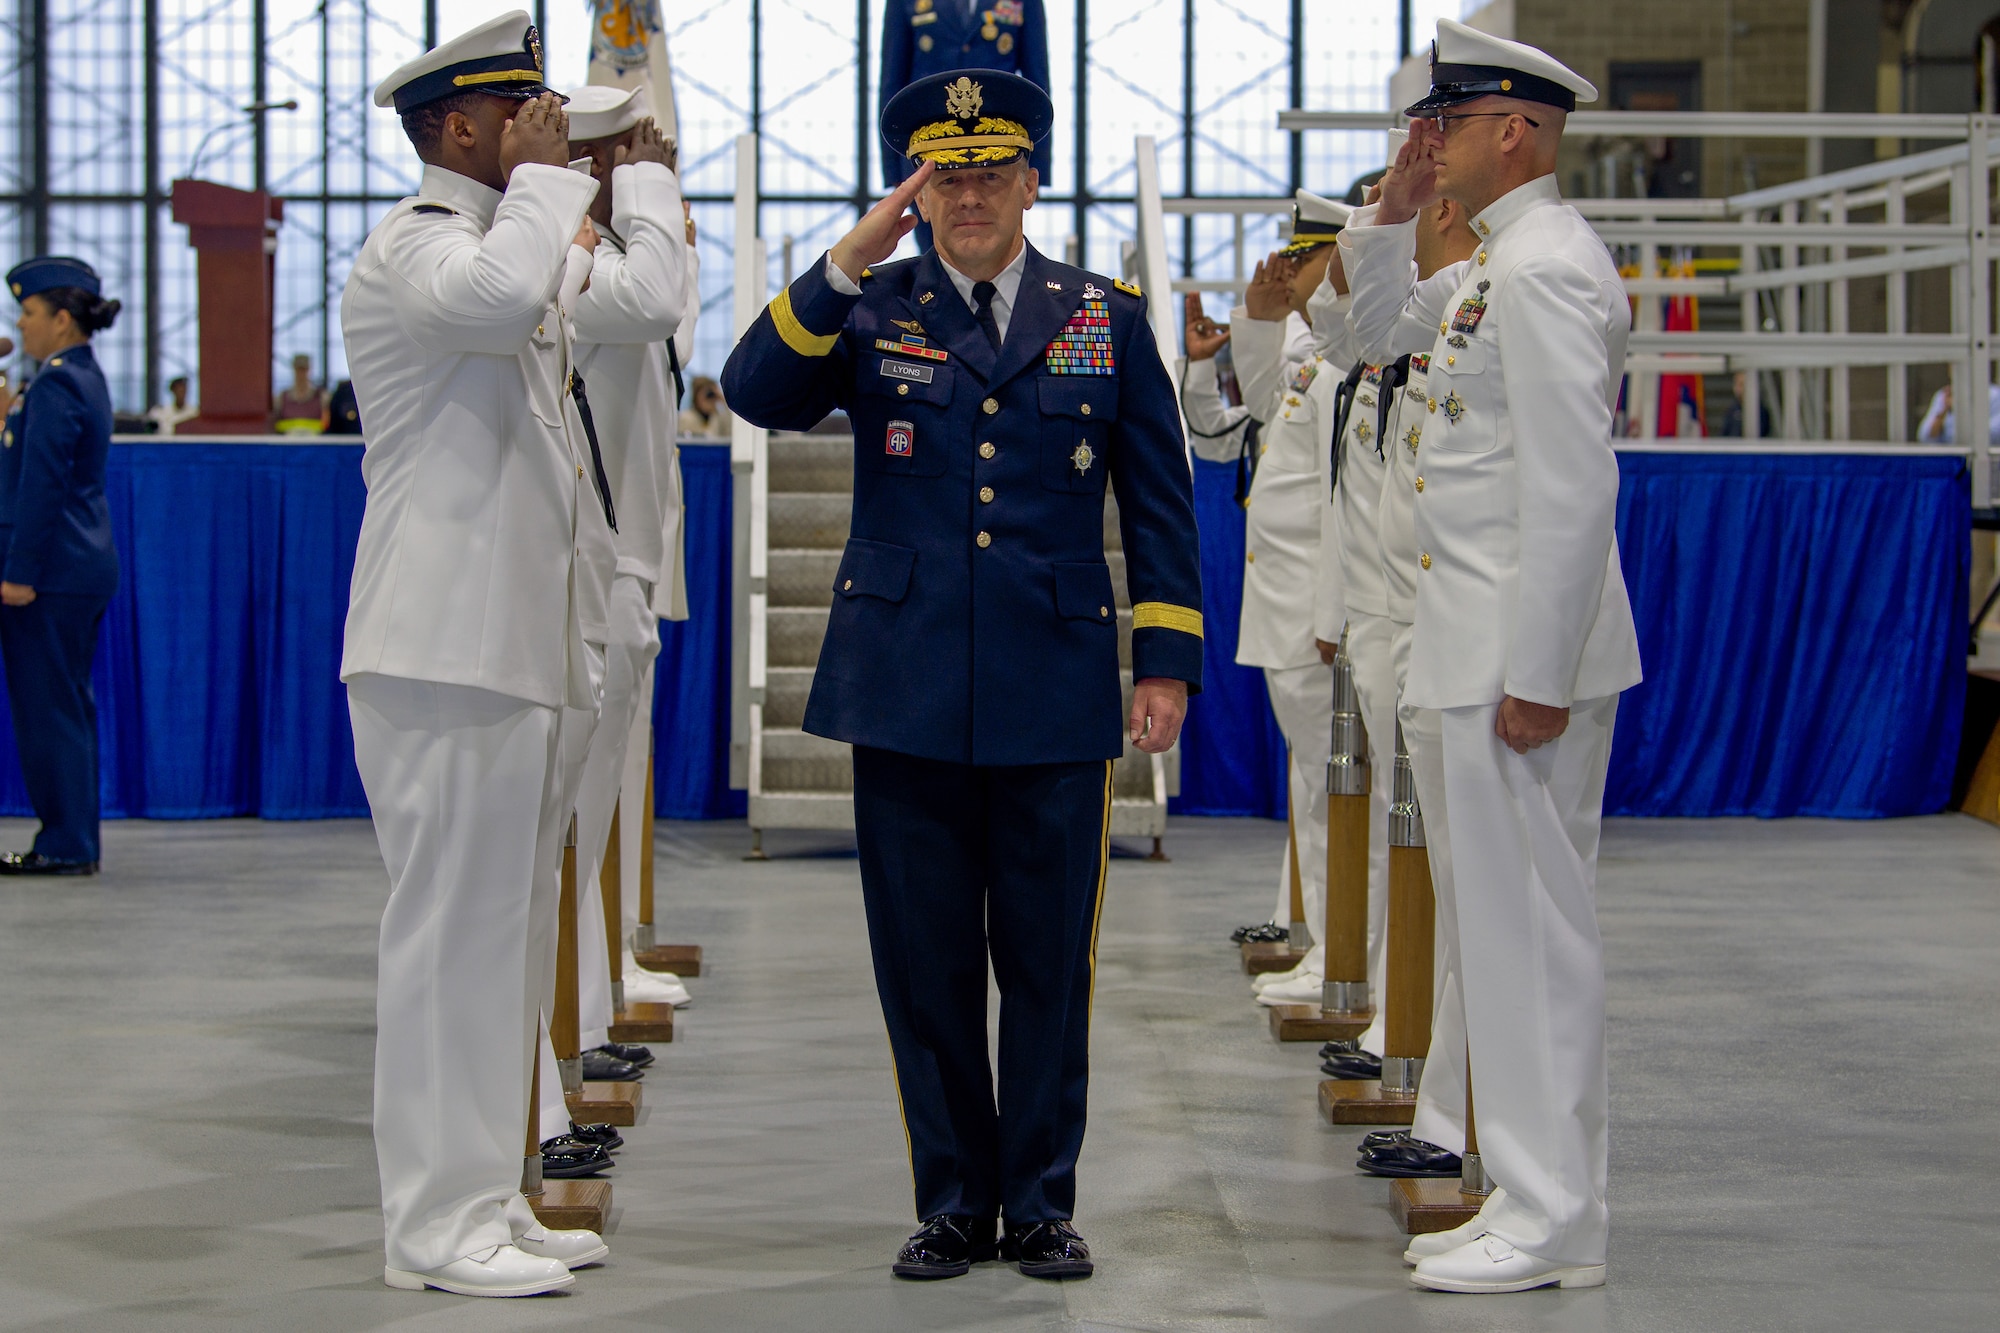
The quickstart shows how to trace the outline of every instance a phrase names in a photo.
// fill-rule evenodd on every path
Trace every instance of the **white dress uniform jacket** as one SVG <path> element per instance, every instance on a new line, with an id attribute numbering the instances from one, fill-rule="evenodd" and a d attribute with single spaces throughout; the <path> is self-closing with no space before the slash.
<path id="1" fill-rule="evenodd" d="M 562 386 L 569 366 L 561 318 L 551 319 L 571 244 L 597 186 L 580 173 L 538 163 L 516 167 L 505 195 L 439 167 L 426 167 L 418 195 L 400 203 L 369 236 L 344 288 L 342 335 L 367 435 L 363 466 L 368 498 L 358 543 L 341 671 L 343 681 L 368 673 L 470 686 L 556 708 L 585 685 L 575 665 L 585 627 L 574 584 L 580 513 L 599 507 L 586 472 L 590 460 Z"/>
<path id="2" fill-rule="evenodd" d="M 1322 461 L 1330 428 L 1333 394 L 1345 369 L 1328 364 L 1313 350 L 1303 322 L 1293 315 L 1284 322 L 1251 319 L 1241 306 L 1231 313 L 1232 347 L 1248 414 L 1265 423 L 1259 439 L 1257 465 L 1247 507 L 1244 588 L 1236 661 L 1241 665 L 1281 669 L 1320 664 L 1315 638 L 1339 599 L 1339 591 L 1322 587 L 1327 571 L 1319 556 L 1323 545 L 1336 540 L 1334 511 L 1325 481 Z M 1193 448 L 1212 462 L 1234 459 L 1237 449 L 1229 440 L 1203 439 L 1198 431 L 1213 430 L 1191 416 Z M 1212 361 L 1189 366 L 1185 399 L 1200 396 L 1196 373 L 1207 376 L 1207 400 L 1214 402 Z M 1335 619 L 1329 640 L 1339 637 Z"/>
<path id="3" fill-rule="evenodd" d="M 1386 616 L 1387 605 L 1378 517 L 1388 466 L 1388 422 L 1398 390 L 1388 386 L 1383 366 L 1368 364 L 1357 384 L 1339 444 L 1338 484 L 1333 491 L 1341 540 L 1326 552 L 1338 560 L 1346 610 L 1366 615 Z"/>
<path id="4" fill-rule="evenodd" d="M 672 584 L 665 598 L 685 615 L 685 581 L 682 532 L 683 500 L 676 444 L 678 409 L 667 347 L 682 321 L 686 305 L 687 248 L 679 187 L 673 173 L 657 162 L 619 165 L 612 173 L 613 211 L 610 229 L 596 250 L 590 285 L 575 308 L 576 363 L 584 378 L 617 511 L 616 571 L 653 585 Z"/>
<path id="5" fill-rule="evenodd" d="M 1421 284 L 1414 278 L 1415 224 L 1375 226 L 1376 206 L 1359 210 L 1340 237 L 1353 293 L 1349 323 L 1362 353 L 1374 360 L 1427 351 L 1431 357 L 1423 443 L 1425 489 L 1417 498 L 1420 590 L 1405 702 L 1439 709 L 1497 703 L 1504 694 L 1553 707 L 1614 695 L 1641 680 L 1635 631 L 1617 554 L 1614 523 L 1619 474 L 1609 435 L 1630 324 L 1629 302 L 1610 256 L 1578 212 L 1562 204 L 1552 175 L 1516 188 L 1471 220 L 1485 246 L 1476 258 L 1448 267 Z"/>

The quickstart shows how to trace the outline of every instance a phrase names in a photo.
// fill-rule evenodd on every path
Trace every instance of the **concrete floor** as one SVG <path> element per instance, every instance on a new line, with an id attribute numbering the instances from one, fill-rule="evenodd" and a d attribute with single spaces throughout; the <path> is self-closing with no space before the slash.
<path id="1" fill-rule="evenodd" d="M 885 1265 L 910 1223 L 904 1145 L 866 959 L 854 859 L 834 839 L 774 833 L 772 864 L 744 865 L 740 825 L 661 825 L 659 868 L 670 933 L 704 943 L 713 969 L 646 1085 L 650 1110 L 620 1160 L 613 1260 L 564 1297 L 496 1303 L 383 1289 L 368 1109 L 375 921 L 385 887 L 367 824 L 118 824 L 107 827 L 107 875 L 89 882 L 0 882 L 0 1011 L 6 1018 L 0 1328 L 45 1330 L 638 1328 L 684 1330 L 1202 1329 L 1533 1330 L 1990 1329 L 2000 1325 L 2000 1133 L 2000 829 L 1950 816 L 1888 823 L 1619 822 L 1607 832 L 1602 880 L 1611 992 L 1614 1235 L 1607 1289 L 1483 1299 L 1418 1293 L 1407 1286 L 1382 1183 L 1352 1173 L 1353 1130 L 1330 1130 L 1316 1118 L 1312 1051 L 1269 1041 L 1224 935 L 1262 906 L 1282 830 L 1255 821 L 1178 821 L 1167 866 L 1117 861 L 1101 939 L 1091 1134 L 1083 1155 L 1081 1225 L 1101 1264 L 1089 1283 L 1038 1284 L 996 1264 L 948 1284 L 896 1284 Z M 0 846 L 25 846 L 27 825 L 0 820 Z"/>

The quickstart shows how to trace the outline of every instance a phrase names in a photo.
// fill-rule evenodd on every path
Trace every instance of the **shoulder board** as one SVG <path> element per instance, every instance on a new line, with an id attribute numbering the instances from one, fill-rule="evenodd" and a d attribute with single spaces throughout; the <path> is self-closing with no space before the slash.
<path id="1" fill-rule="evenodd" d="M 1139 287 L 1120 279 L 1114 279 L 1113 284 L 1116 289 L 1134 297 L 1143 297 L 1143 293 Z"/>
<path id="2" fill-rule="evenodd" d="M 412 212 L 422 214 L 436 214 L 450 216 L 457 216 L 456 211 L 442 204 L 428 203 L 413 205 Z"/>

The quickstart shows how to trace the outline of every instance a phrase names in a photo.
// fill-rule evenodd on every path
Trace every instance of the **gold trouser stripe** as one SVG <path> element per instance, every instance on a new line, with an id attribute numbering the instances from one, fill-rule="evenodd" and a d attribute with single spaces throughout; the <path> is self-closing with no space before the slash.
<path id="1" fill-rule="evenodd" d="M 906 1155 L 911 1171 L 913 1186 L 915 1181 L 913 1140 L 908 1125 L 906 1107 L 900 1085 L 900 1073 L 897 1062 L 893 1041 L 890 1040 L 892 1077 L 898 1101 L 899 1115 L 905 1132 L 906 1148 Z M 885 1028 L 885 1039 L 889 1036 Z"/>
<path id="2" fill-rule="evenodd" d="M 786 288 L 770 304 L 769 309 L 775 328 L 787 345 L 798 354 L 808 357 L 821 357 L 829 354 L 838 340 L 838 334 L 816 335 L 808 331 L 794 314 L 789 292 Z"/>
<path id="3" fill-rule="evenodd" d="M 1100 838 L 1100 868 L 1097 880 L 1089 954 L 1090 968 L 1090 1007 L 1094 1009 L 1094 995 L 1097 970 L 1097 955 L 1099 931 L 1104 903 L 1109 854 L 1109 838 L 1113 799 L 1113 773 L 1115 761 L 1106 761 L 1102 820 Z"/>
<path id="4" fill-rule="evenodd" d="M 1159 602 L 1140 602 L 1133 607 L 1133 629 L 1158 627 L 1184 632 L 1199 638 L 1203 636 L 1203 621 L 1201 612 L 1195 609 Z"/>

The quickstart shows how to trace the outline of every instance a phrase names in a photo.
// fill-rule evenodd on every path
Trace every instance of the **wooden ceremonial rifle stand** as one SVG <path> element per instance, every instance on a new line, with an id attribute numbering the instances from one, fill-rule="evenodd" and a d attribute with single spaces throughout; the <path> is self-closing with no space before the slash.
<path id="1" fill-rule="evenodd" d="M 578 986 L 578 898 L 575 866 L 574 817 L 563 851 L 560 897 L 555 1005 L 550 1021 L 550 1040 L 561 1071 L 563 1089 L 572 1120 L 581 1123 L 603 1123 L 621 1126 L 634 1125 L 643 1102 L 641 1087 L 635 1082 L 586 1082 L 582 1080 Z"/>
<path id="2" fill-rule="evenodd" d="M 1240 946 L 1244 970 L 1249 974 L 1290 971 L 1304 959 L 1310 948 L 1309 934 L 1304 921 L 1303 892 L 1294 811 L 1292 807 L 1291 758 L 1288 750 L 1286 773 L 1290 898 L 1288 939 L 1283 941 L 1244 941 Z"/>
<path id="3" fill-rule="evenodd" d="M 1333 743 L 1327 769 L 1328 831 L 1326 874 L 1324 986 L 1320 1005 L 1277 1005 L 1268 1011 L 1272 1035 L 1282 1042 L 1333 1041 L 1353 1042 L 1368 1028 L 1374 1017 L 1367 976 L 1367 935 L 1369 843 L 1369 768 L 1367 739 L 1353 685 L 1352 669 L 1343 646 L 1334 663 Z"/>
<path id="4" fill-rule="evenodd" d="M 580 1076 L 577 977 L 577 901 L 575 867 L 575 825 L 573 816 L 563 848 L 560 894 L 555 1007 L 549 1021 L 550 1042 L 556 1054 L 572 1118 L 597 1122 L 610 1121 L 610 1116 L 578 1113 L 586 1106 L 587 1086 L 625 1087 L 621 1085 L 583 1085 Z M 552 1229 L 582 1228 L 602 1233 L 611 1205 L 611 1184 L 597 1179 L 543 1181 L 542 1172 L 539 1082 L 540 1043 L 536 1041 L 530 1088 L 527 1139 L 522 1191 L 541 1224 Z M 636 1114 L 638 1103 L 635 1086 L 630 1109 Z M 632 1124 L 631 1118 L 612 1123 Z"/>
<path id="5" fill-rule="evenodd" d="M 1389 867 L 1384 1051 L 1381 1080 L 1325 1080 L 1319 1086 L 1320 1109 L 1331 1124 L 1412 1124 L 1418 1085 L 1430 1041 L 1433 1002 L 1435 906 L 1422 821 L 1411 763 L 1398 725 L 1389 826 Z"/>
<path id="6" fill-rule="evenodd" d="M 622 871 L 620 845 L 619 813 L 615 808 L 600 875 L 600 891 L 609 964 L 613 1017 L 609 1030 L 609 1040 L 622 1043 L 672 1042 L 674 1033 L 674 1009 L 668 1004 L 649 1002 L 625 1002 L 622 966 L 624 951 L 622 908 Z"/>
<path id="7" fill-rule="evenodd" d="M 207 181 L 180 178 L 171 185 L 172 220 L 189 228 L 189 244 L 197 253 L 198 366 L 201 386 L 198 416 L 175 429 L 180 434 L 266 434 L 270 427 L 276 244 L 284 203 L 263 191 L 247 191 Z"/>
<path id="8" fill-rule="evenodd" d="M 640 849 L 638 920 L 633 942 L 634 960 L 642 967 L 686 977 L 701 976 L 702 948 L 699 944 L 660 944 L 655 942 L 654 755 L 654 732 L 647 730 L 648 758 L 646 768 Z M 616 847 L 619 842 L 615 824 L 610 846 Z"/>
<path id="9" fill-rule="evenodd" d="M 1466 1110 L 1462 1178 L 1456 1182 L 1445 1178 L 1395 1179 L 1392 1183 L 1392 1212 L 1407 1234 L 1415 1235 L 1455 1229 L 1477 1215 L 1493 1188 L 1484 1170 L 1478 1147 L 1468 1056 Z"/>

